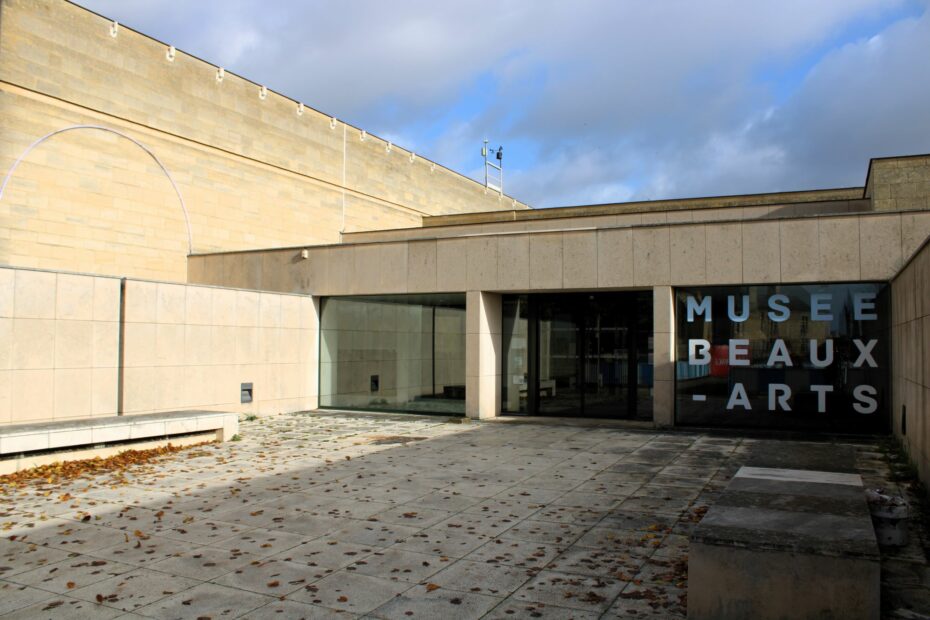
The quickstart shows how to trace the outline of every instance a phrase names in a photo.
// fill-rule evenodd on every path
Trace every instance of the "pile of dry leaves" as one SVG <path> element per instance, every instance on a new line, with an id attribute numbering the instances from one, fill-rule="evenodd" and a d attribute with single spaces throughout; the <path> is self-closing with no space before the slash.
<path id="1" fill-rule="evenodd" d="M 5 475 L 0 476 L 0 494 L 8 493 L 24 486 L 36 483 L 54 485 L 82 478 L 87 478 L 101 474 L 119 474 L 135 466 L 149 464 L 162 457 L 179 452 L 208 445 L 213 442 L 206 442 L 187 446 L 176 446 L 169 444 L 167 446 L 143 450 L 127 450 L 111 457 L 59 462 L 36 467 Z"/>

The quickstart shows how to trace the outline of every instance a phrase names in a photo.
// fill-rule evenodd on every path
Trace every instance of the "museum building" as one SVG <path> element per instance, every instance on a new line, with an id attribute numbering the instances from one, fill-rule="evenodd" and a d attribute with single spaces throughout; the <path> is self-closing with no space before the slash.
<path id="1" fill-rule="evenodd" d="M 193 409 L 259 414 L 326 409 L 420 413 L 483 419 L 501 416 L 547 416 L 622 419 L 641 426 L 898 434 L 927 479 L 930 468 L 930 155 L 879 158 L 864 163 L 861 187 L 535 209 L 378 137 L 75 5 L 55 0 L 1 0 L 0 10 L 0 264 L 0 424 L 43 422 Z"/>

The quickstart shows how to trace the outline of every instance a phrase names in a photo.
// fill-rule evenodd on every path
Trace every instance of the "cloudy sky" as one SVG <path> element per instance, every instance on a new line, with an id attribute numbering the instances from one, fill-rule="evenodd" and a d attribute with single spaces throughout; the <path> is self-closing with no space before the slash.
<path id="1" fill-rule="evenodd" d="M 861 185 L 870 157 L 930 152 L 930 0 L 573 0 L 438 1 L 434 0 L 201 0 L 183 3 L 160 0 L 79 0 L 80 4 L 470 176 L 483 178 L 480 148 L 484 138 L 504 147 L 505 190 L 536 207 Z"/>

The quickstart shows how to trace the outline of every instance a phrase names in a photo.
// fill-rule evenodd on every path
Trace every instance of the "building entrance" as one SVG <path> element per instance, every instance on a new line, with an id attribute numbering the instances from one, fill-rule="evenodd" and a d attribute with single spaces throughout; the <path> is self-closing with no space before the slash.
<path id="1" fill-rule="evenodd" d="M 503 301 L 503 352 L 502 411 L 509 414 L 547 415 L 567 417 L 652 418 L 652 292 L 614 293 L 504 296 Z"/>

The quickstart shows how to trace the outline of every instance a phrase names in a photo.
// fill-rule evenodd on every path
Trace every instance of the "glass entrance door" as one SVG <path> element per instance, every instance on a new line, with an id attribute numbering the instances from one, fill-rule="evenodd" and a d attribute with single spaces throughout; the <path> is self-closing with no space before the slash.
<path id="1" fill-rule="evenodd" d="M 584 336 L 584 404 L 584 414 L 590 417 L 623 417 L 629 407 L 631 379 L 630 375 L 631 363 L 630 355 L 631 333 L 628 309 L 613 307 L 615 304 L 606 304 L 592 295 L 585 305 L 583 330 Z"/>
<path id="2" fill-rule="evenodd" d="M 503 383 L 501 408 L 505 413 L 570 417 L 651 418 L 652 368 L 651 360 L 652 312 L 651 294 L 647 292 L 504 296 L 503 301 Z"/>
<path id="3" fill-rule="evenodd" d="M 578 414 L 581 405 L 582 383 L 580 379 L 581 361 L 581 334 L 582 326 L 576 305 L 570 299 L 554 297 L 540 300 L 538 311 L 538 328 L 536 341 L 538 353 L 537 388 L 538 402 L 538 413 L 542 415 L 569 416 Z"/>

